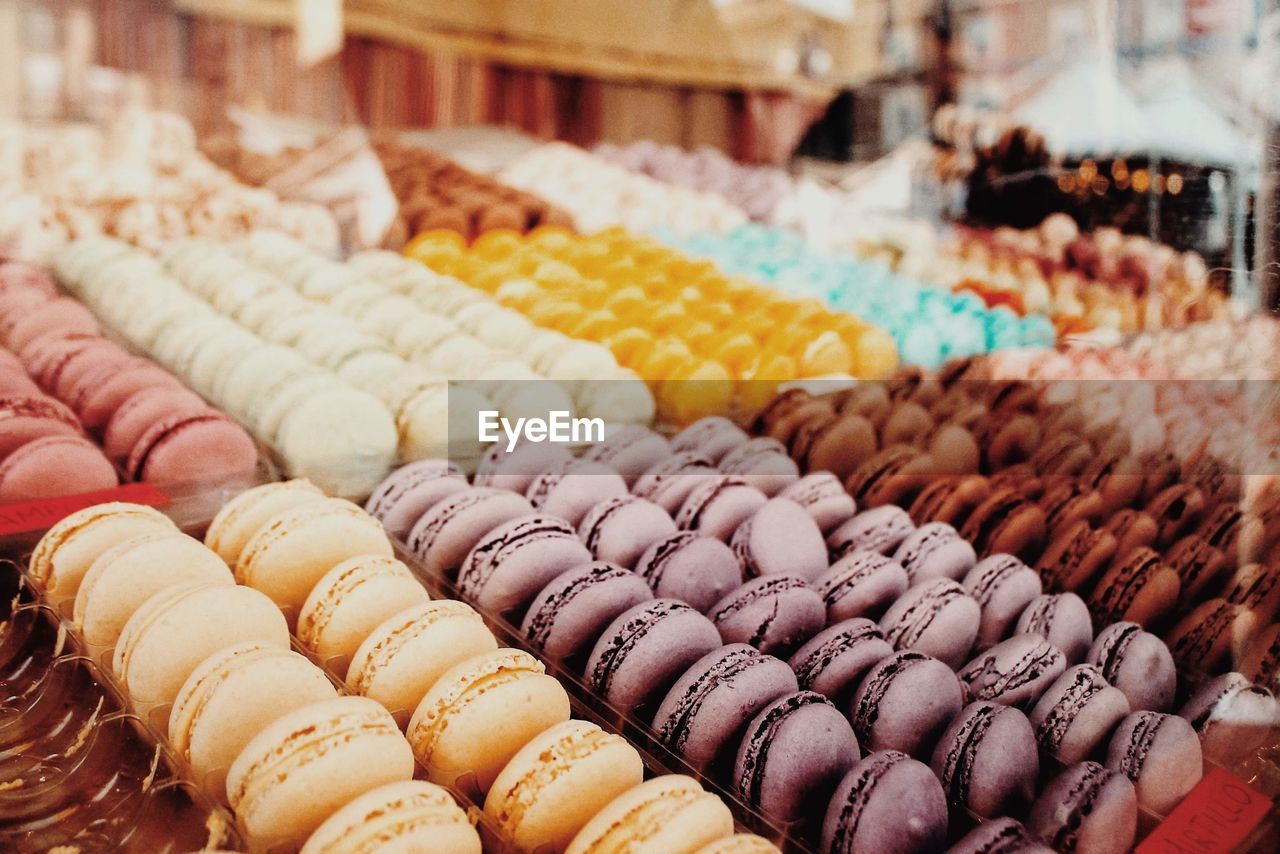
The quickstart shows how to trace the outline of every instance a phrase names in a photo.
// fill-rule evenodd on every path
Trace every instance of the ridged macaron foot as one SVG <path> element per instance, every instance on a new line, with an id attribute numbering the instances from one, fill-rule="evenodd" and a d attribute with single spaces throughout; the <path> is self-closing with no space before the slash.
<path id="1" fill-rule="evenodd" d="M 652 592 L 641 577 L 619 566 L 601 561 L 596 561 L 565 572 L 553 579 L 534 597 L 521 624 L 521 631 L 536 650 L 558 659 L 567 659 L 587 653 L 607 625 L 627 609 L 652 598 Z"/>
<path id="2" fill-rule="evenodd" d="M 1066 660 L 1062 652 L 1040 636 L 1031 634 L 1018 634 L 979 654 L 958 671 L 957 675 L 965 688 L 968 701 L 989 700 L 1016 707 L 1030 707 L 1066 669 Z"/>
<path id="3" fill-rule="evenodd" d="M 795 675 L 785 663 L 744 644 L 733 644 L 710 652 L 687 669 L 666 694 L 654 716 L 653 727 L 659 739 L 672 750 L 694 763 L 705 763 L 715 758 L 742 730 L 747 720 L 775 699 L 798 690 Z"/>
<path id="4" fill-rule="evenodd" d="M 591 553 L 567 521 L 541 513 L 516 518 L 491 530 L 476 543 L 462 564 L 457 581 L 461 596 L 483 608 L 500 613 L 522 610 L 544 586 L 562 573 L 592 561 Z"/>
<path id="5" fill-rule="evenodd" d="M 1056 850 L 1069 850 L 1099 854 L 1122 854 L 1132 847 L 1136 832 L 1138 803 L 1133 785 L 1124 775 L 1107 769 L 1095 762 L 1084 762 L 1068 768 L 1053 779 L 1038 796 L 1030 811 L 1027 828 Z"/>
<path id="6" fill-rule="evenodd" d="M 1107 753 L 1106 766 L 1127 776 L 1134 784 L 1139 804 L 1159 816 L 1167 815 L 1202 778 L 1204 765 L 1200 740 L 1192 726 L 1182 717 L 1151 711 L 1138 711 L 1124 718 L 1111 737 Z"/>
<path id="7" fill-rule="evenodd" d="M 736 529 L 764 505 L 768 500 L 764 493 L 739 476 L 721 475 L 702 484 L 690 493 L 675 517 L 676 524 L 682 530 L 690 530 L 728 542 Z"/>
<path id="8" fill-rule="evenodd" d="M 429 595 L 421 583 L 403 563 L 393 558 L 377 555 L 360 555 L 341 562 L 323 576 L 312 589 L 300 611 L 296 631 L 300 643 L 320 658 L 340 678 L 344 676 L 353 655 L 372 631 L 387 619 L 409 606 L 429 601 Z"/>
<path id="9" fill-rule="evenodd" d="M 739 745 L 733 771 L 734 790 L 748 803 L 768 817 L 783 824 L 802 819 L 813 804 L 829 801 L 836 785 L 859 759 L 857 740 L 847 718 L 827 699 L 810 690 L 782 696 L 764 708 L 751 720 Z"/>
<path id="10" fill-rule="evenodd" d="M 338 564 L 352 557 L 367 555 L 392 557 L 392 547 L 381 525 L 357 505 L 343 499 L 332 498 L 302 504 L 280 512 L 268 519 L 246 544 L 235 569 L 237 580 L 264 593 L 294 620 L 310 592 L 323 575 Z"/>
<path id="11" fill-rule="evenodd" d="M 257 640 L 286 650 L 289 646 L 288 629 L 283 616 L 275 605 L 260 592 L 248 587 L 189 583 L 165 588 L 151 596 L 136 610 L 123 627 L 113 655 L 112 670 L 129 696 L 133 709 L 142 717 L 148 717 L 152 710 L 172 703 L 183 683 L 198 664 L 218 649 L 239 642 Z"/>
<path id="12" fill-rule="evenodd" d="M 856 504 L 853 498 L 845 491 L 841 479 L 829 471 L 812 471 L 782 491 L 778 497 L 791 499 L 805 509 L 818 525 L 824 536 L 856 514 Z"/>
<path id="13" fill-rule="evenodd" d="M 455 785 L 480 796 L 489 790 L 498 774 L 533 737 L 570 718 L 569 698 L 557 680 L 546 674 L 544 664 L 523 651 L 502 648 L 466 659 L 441 674 L 416 708 L 405 733 L 416 755 L 427 769 L 429 779 L 443 785 Z"/>
<path id="14" fill-rule="evenodd" d="M 1256 752 L 1280 720 L 1280 707 L 1269 689 L 1252 684 L 1240 674 L 1232 672 L 1217 677 L 1203 684 L 1178 712 L 1179 716 L 1189 721 L 1199 735 L 1205 757 L 1225 765 L 1231 765 Z"/>
<path id="15" fill-rule="evenodd" d="M 1050 854 L 1054 851 L 1031 834 L 1026 828 L 1015 819 L 1005 817 L 981 822 L 948 850 L 948 854 Z"/>
<path id="16" fill-rule="evenodd" d="M 323 494 L 312 482 L 298 478 L 282 482 L 266 484 L 247 490 L 224 504 L 209 525 L 204 538 L 205 544 L 220 556 L 230 567 L 235 567 L 245 546 L 257 531 L 271 518 L 284 511 L 303 504 L 316 502 L 324 498 Z"/>
<path id="17" fill-rule="evenodd" d="M 909 585 L 907 573 L 897 562 L 875 551 L 850 551 L 839 558 L 813 582 L 813 588 L 823 600 L 827 613 L 827 622 L 831 623 L 859 617 L 879 618 L 889 606 L 905 593 Z"/>
<path id="18" fill-rule="evenodd" d="M 346 685 L 353 692 L 376 700 L 393 713 L 399 723 L 407 723 L 416 706 L 444 672 L 465 660 L 497 649 L 497 641 L 476 611 L 464 603 L 452 600 L 426 601 L 397 612 L 372 629 L 353 654 L 346 676 Z"/>
<path id="19" fill-rule="evenodd" d="M 977 642 L 979 648 L 994 645 L 1006 637 L 1025 608 L 1042 593 L 1041 580 L 1037 573 L 1013 555 L 994 554 L 978 562 L 964 578 L 963 587 L 979 604 L 981 613 Z"/>
<path id="20" fill-rule="evenodd" d="M 534 512 L 529 502 L 516 494 L 501 489 L 473 487 L 448 496 L 432 506 L 414 525 L 407 540 L 410 549 L 422 559 L 426 569 L 433 574 L 453 574 L 459 569 L 470 551 L 482 538 L 496 527 Z"/>
<path id="21" fill-rule="evenodd" d="M 358 796 L 383 785 L 410 780 L 414 772 L 413 754 L 390 713 L 375 701 L 361 697 L 341 697 L 305 705 L 276 719 L 251 739 L 232 764 L 225 783 L 228 802 L 245 830 L 251 847 L 299 846 L 331 815 Z"/>
<path id="22" fill-rule="evenodd" d="M 803 689 L 815 691 L 844 707 L 863 676 L 869 668 L 893 653 L 892 647 L 885 640 L 877 625 L 869 619 L 853 618 L 828 627 L 813 637 L 792 655 L 788 663 L 796 674 L 799 686 Z"/>
<path id="23" fill-rule="evenodd" d="M 711 621 L 686 604 L 670 599 L 657 599 L 638 604 L 619 615 L 601 634 L 585 664 L 584 674 L 593 693 L 619 709 L 631 709 L 664 694 L 679 675 L 696 661 L 722 645 L 719 633 Z"/>
<path id="24" fill-rule="evenodd" d="M 510 838 L 517 850 L 533 852 L 547 845 L 550 850 L 563 851 L 594 815 L 618 796 L 641 783 L 644 769 L 640 754 L 623 739 L 587 722 L 572 720 L 555 725 L 530 740 L 508 762 L 497 777 L 486 798 L 483 811 Z"/>
<path id="25" fill-rule="evenodd" d="M 1173 657 L 1164 642 L 1135 623 L 1123 622 L 1113 624 L 1100 631 L 1087 653 L 1087 662 L 1098 667 L 1107 681 L 1125 694 L 1133 711 L 1144 710 L 1165 711 L 1173 704 L 1177 680 L 1177 673 Z"/>
<path id="26" fill-rule="evenodd" d="M 391 536 L 401 540 L 406 539 L 413 526 L 424 513 L 441 500 L 468 487 L 467 481 L 461 470 L 453 462 L 436 459 L 426 459 L 407 464 L 388 475 L 373 492 L 365 504 L 365 509 L 381 522 Z"/>
<path id="27" fill-rule="evenodd" d="M 578 527 L 579 536 L 596 560 L 607 561 L 628 568 L 633 568 L 639 558 L 651 544 L 675 533 L 677 528 L 667 511 L 653 503 L 633 495 L 628 495 L 605 499 L 587 512 Z"/>
<path id="28" fill-rule="evenodd" d="M 810 582 L 821 575 L 828 567 L 827 550 L 823 536 L 817 524 L 805 509 L 790 499 L 780 497 L 771 499 L 738 527 L 731 537 L 730 544 L 748 576 L 761 576 L 780 573 L 797 575 Z"/>
<path id="29" fill-rule="evenodd" d="M 663 775 L 646 781 L 618 796 L 597 813 L 575 836 L 564 854 L 692 854 L 706 845 L 732 836 L 734 825 L 732 813 L 716 795 L 706 792 L 696 780 L 683 775 Z"/>
<path id="30" fill-rule="evenodd" d="M 911 588 L 890 605 L 879 622 L 887 640 L 897 649 L 913 649 L 935 657 L 952 667 L 956 667 L 966 659 L 974 645 L 980 621 L 980 608 L 959 583 L 943 577 Z"/>
<path id="31" fill-rule="evenodd" d="M 951 802 L 987 819 L 1021 812 L 1033 798 L 1039 767 L 1035 734 L 1026 716 L 1020 710 L 986 701 L 969 704 L 952 720 L 933 751 L 932 766 Z"/>
<path id="32" fill-rule="evenodd" d="M 1033 599 L 1020 614 L 1013 629 L 1014 634 L 1032 633 L 1046 639 L 1063 653 L 1069 663 L 1078 663 L 1085 657 L 1093 641 L 1092 619 L 1083 600 L 1074 593 L 1043 594 Z"/>
<path id="33" fill-rule="evenodd" d="M 883 750 L 870 753 L 849 771 L 838 786 L 826 810 L 821 832 L 822 850 L 836 854 L 871 851 L 893 854 L 920 854 L 944 849 L 948 822 L 946 797 L 936 777 L 927 766 L 897 751 Z"/>
<path id="34" fill-rule="evenodd" d="M 680 531 L 651 544 L 635 563 L 634 571 L 648 583 L 656 596 L 679 600 L 704 613 L 725 595 L 740 585 L 743 580 L 741 565 L 731 548 L 721 540 L 692 531 Z"/>
<path id="35" fill-rule="evenodd" d="M 802 576 L 790 574 L 771 574 L 752 579 L 724 597 L 706 613 L 717 628 L 725 644 L 747 643 L 767 654 L 788 655 L 822 628 L 826 620 L 826 611 L 821 597 L 808 586 Z"/>
<path id="36" fill-rule="evenodd" d="M 893 553 L 907 536 L 916 528 L 904 509 L 895 505 L 885 505 L 860 512 L 830 532 L 826 540 L 831 559 L 836 560 L 855 551 L 872 551 L 887 555 Z"/>
<path id="37" fill-rule="evenodd" d="M 574 460 L 540 471 L 529 483 L 525 496 L 534 509 L 542 513 L 563 518 L 576 528 L 590 509 L 604 500 L 628 494 L 627 483 L 619 474 L 605 464 L 587 460 Z"/>
<path id="38" fill-rule="evenodd" d="M 1066 669 L 1041 697 L 1030 714 L 1030 719 L 1036 730 L 1036 738 L 1045 754 L 1056 758 L 1064 764 L 1073 764 L 1089 757 L 1107 739 L 1118 724 L 1130 711 L 1127 699 L 1121 691 L 1107 683 L 1100 670 L 1093 665 L 1083 664 Z"/>
<path id="39" fill-rule="evenodd" d="M 168 736 L 173 749 L 190 764 L 197 781 L 208 795 L 220 800 L 225 796 L 225 776 L 233 761 L 254 735 L 277 718 L 307 704 L 336 697 L 337 691 L 322 670 L 300 654 L 258 641 L 248 641 L 219 649 L 198 664 L 179 689 L 168 720 Z"/>
<path id="40" fill-rule="evenodd" d="M 329 816 L 307 839 L 300 854 L 345 854 L 349 852 L 408 852 L 427 849 L 442 854 L 480 854 L 482 848 L 479 836 L 466 813 L 447 790 L 429 782 L 413 780 L 386 784 L 362 794 Z"/>
<path id="41" fill-rule="evenodd" d="M 964 701 L 961 684 L 952 670 L 936 659 L 915 651 L 901 651 L 886 657 L 867 671 L 853 696 L 850 706 L 850 718 L 860 744 L 867 750 L 895 750 L 926 759 L 944 729 L 961 709 Z"/>

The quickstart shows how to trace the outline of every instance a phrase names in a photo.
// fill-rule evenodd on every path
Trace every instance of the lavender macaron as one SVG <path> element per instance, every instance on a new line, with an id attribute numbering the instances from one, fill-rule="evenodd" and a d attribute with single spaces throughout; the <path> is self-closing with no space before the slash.
<path id="1" fill-rule="evenodd" d="M 963 706 L 962 686 L 951 669 L 936 659 L 915 651 L 902 651 L 889 656 L 869 669 L 854 694 L 850 707 L 850 718 L 861 745 L 868 750 L 893 749 L 915 756 L 927 758 L 941 733 Z"/>
<path id="2" fill-rule="evenodd" d="M 592 556 L 568 523 L 556 517 L 534 514 L 516 518 L 493 529 L 478 541 L 462 564 L 457 581 L 462 596 L 482 608 L 504 614 L 522 608 L 550 581 L 565 571 L 591 562 Z"/>
<path id="3" fill-rule="evenodd" d="M 884 638 L 877 625 L 869 619 L 855 618 L 835 624 L 820 632 L 798 649 L 789 660 L 801 688 L 814 691 L 827 697 L 844 707 L 867 670 L 893 653 L 893 649 Z"/>
<path id="4" fill-rule="evenodd" d="M 805 509 L 813 518 L 825 536 L 856 514 L 856 504 L 835 475 L 828 471 L 816 471 L 805 475 L 798 481 L 785 488 L 778 497 L 791 499 Z"/>
<path id="5" fill-rule="evenodd" d="M 1140 806 L 1160 816 L 1168 814 L 1199 782 L 1203 774 L 1203 757 L 1200 740 L 1190 723 L 1181 717 L 1152 711 L 1138 711 L 1122 720 L 1111 737 L 1106 760 L 1107 767 L 1126 775 L 1134 784 Z"/>
<path id="6" fill-rule="evenodd" d="M 853 551 L 874 551 L 890 555 L 915 528 L 907 512 L 896 505 L 885 505 L 868 510 L 864 510 L 837 527 L 827 537 L 827 545 L 833 561 Z"/>
<path id="7" fill-rule="evenodd" d="M 674 518 L 678 527 L 683 530 L 693 530 L 727 542 L 738 527 L 768 502 L 764 494 L 741 477 L 721 475 L 705 482 L 692 491 Z"/>
<path id="8" fill-rule="evenodd" d="M 1164 642 L 1135 623 L 1122 622 L 1110 625 L 1100 632 L 1089 649 L 1086 658 L 1087 662 L 1098 667 L 1105 679 L 1125 694 L 1132 710 L 1146 710 L 1163 711 L 1170 708 L 1173 702 L 1177 681 L 1177 670 L 1171 653 Z"/>
<path id="9" fill-rule="evenodd" d="M 631 489 L 631 494 L 657 504 L 670 514 L 676 514 L 693 490 L 720 474 L 706 458 L 693 453 L 676 453 L 655 464 L 637 479 Z"/>
<path id="10" fill-rule="evenodd" d="M 521 442 L 509 451 L 500 442 L 490 446 L 479 461 L 474 479 L 474 485 L 498 488 L 524 494 L 536 475 L 554 470 L 573 461 L 573 456 L 564 445 L 547 442 L 543 443 Z"/>
<path id="11" fill-rule="evenodd" d="M 787 655 L 818 632 L 825 624 L 825 608 L 821 599 L 799 575 L 775 574 L 752 579 L 725 596 L 707 612 L 726 644 L 747 643 L 768 654 Z"/>
<path id="12" fill-rule="evenodd" d="M 897 649 L 914 649 L 937 658 L 953 668 L 967 659 L 976 638 L 980 619 L 980 607 L 955 580 L 940 578 L 911 588 L 891 605 L 880 620 L 880 626 L 887 640 Z"/>
<path id="13" fill-rule="evenodd" d="M 629 570 L 604 562 L 595 562 L 561 574 L 547 584 L 533 599 L 522 622 L 521 631 L 537 652 L 561 659 L 568 659 L 588 651 L 608 624 L 632 606 L 652 599 L 652 594 L 645 582 Z"/>
<path id="14" fill-rule="evenodd" d="M 718 467 L 726 474 L 740 476 L 749 484 L 759 489 L 767 496 L 774 496 L 800 479 L 798 464 L 789 456 L 785 447 L 775 439 L 758 436 L 736 447 L 719 460 Z"/>
<path id="15" fill-rule="evenodd" d="M 365 509 L 381 522 L 391 536 L 402 540 L 406 538 L 413 526 L 424 513 L 442 499 L 469 488 L 462 470 L 448 460 L 424 459 L 401 467 L 383 480 L 367 501 Z"/>
<path id="16" fill-rule="evenodd" d="M 730 539 L 730 543 L 746 574 L 753 577 L 779 573 L 790 573 L 811 581 L 823 573 L 828 566 L 825 542 L 816 522 L 801 506 L 787 498 L 775 498 L 770 500 L 739 526 Z"/>
<path id="17" fill-rule="evenodd" d="M 474 546 L 491 530 L 514 519 L 531 514 L 533 509 L 523 497 L 505 490 L 482 487 L 472 487 L 452 494 L 436 503 L 415 523 L 408 536 L 408 547 L 420 557 L 428 571 L 440 574 L 450 574 L 457 570 Z"/>
<path id="18" fill-rule="evenodd" d="M 937 778 L 927 766 L 898 751 L 886 750 L 870 753 L 848 772 L 838 786 L 826 810 L 821 833 L 821 850 L 835 854 L 875 851 L 879 854 L 924 854 L 943 850 L 945 845 L 948 823 L 946 796 Z"/>
<path id="19" fill-rule="evenodd" d="M 646 581 L 657 596 L 678 599 L 704 613 L 731 591 L 737 588 L 744 580 L 740 562 L 729 546 L 720 540 L 691 531 L 680 531 L 653 542 L 635 562 L 634 571 Z"/>
<path id="20" fill-rule="evenodd" d="M 895 551 L 893 557 L 906 570 L 911 585 L 923 583 L 938 578 L 944 578 L 959 581 L 975 566 L 976 555 L 972 546 L 960 537 L 955 528 L 945 522 L 932 522 L 921 526 L 909 533 Z"/>
<path id="21" fill-rule="evenodd" d="M 1092 623 L 1088 608 L 1080 597 L 1073 593 L 1042 594 L 1031 601 L 1019 616 L 1014 629 L 1015 634 L 1026 633 L 1039 635 L 1061 650 L 1068 663 L 1077 663 L 1083 660 L 1093 640 Z"/>
<path id="22" fill-rule="evenodd" d="M 1017 813 L 1032 800 L 1039 768 L 1036 741 L 1032 725 L 1021 711 L 993 702 L 976 702 L 965 707 L 951 722 L 934 749 L 931 766 L 952 803 L 988 818 Z"/>
<path id="23" fill-rule="evenodd" d="M 1031 834 L 1023 825 L 1013 818 L 1003 817 L 981 822 L 954 845 L 947 850 L 947 854 L 1052 854 L 1053 850 Z"/>
<path id="24" fill-rule="evenodd" d="M 750 438 L 745 431 L 728 419 L 720 416 L 707 416 L 691 423 L 671 439 L 670 446 L 675 453 L 688 452 L 696 453 L 706 458 L 714 465 L 735 448 L 747 442 Z"/>
<path id="25" fill-rule="evenodd" d="M 1068 768 L 1053 779 L 1040 794 L 1030 811 L 1027 827 L 1055 850 L 1085 852 L 1089 854 L 1123 854 L 1131 849 L 1136 834 L 1138 805 L 1134 787 L 1128 778 L 1095 762 L 1084 762 Z"/>
<path id="26" fill-rule="evenodd" d="M 665 438 L 647 427 L 639 425 L 627 425 L 610 434 L 601 442 L 588 449 L 582 456 L 583 460 L 605 464 L 623 477 L 630 486 L 650 467 L 671 455 L 672 451 L 670 444 Z"/>
<path id="27" fill-rule="evenodd" d="M 620 495 L 601 502 L 589 510 L 579 525 L 579 534 L 594 558 L 631 568 L 651 544 L 675 533 L 678 529 L 669 514 L 656 504 L 630 495 Z"/>
<path id="28" fill-rule="evenodd" d="M 561 517 L 576 527 L 592 507 L 606 500 L 627 494 L 627 485 L 621 476 L 602 462 L 579 460 L 560 464 L 534 475 L 524 495 L 536 510 L 546 514 Z"/>
<path id="29" fill-rule="evenodd" d="M 1041 583 L 1039 575 L 1015 556 L 1006 554 L 994 554 L 978 562 L 964 578 L 963 587 L 980 605 L 981 615 L 977 643 L 981 649 L 994 644 L 1007 637 L 1019 616 L 1031 602 L 1041 595 Z"/>
<path id="30" fill-rule="evenodd" d="M 1030 715 L 1038 743 L 1045 754 L 1067 764 L 1083 761 L 1105 743 L 1115 728 L 1129 713 L 1128 700 L 1122 692 L 1107 683 L 1100 670 L 1092 665 L 1083 664 L 1066 669 L 1039 699 Z"/>
<path id="31" fill-rule="evenodd" d="M 989 700 L 1017 707 L 1030 707 L 1066 669 L 1066 661 L 1061 651 L 1040 636 L 1029 634 L 1018 634 L 981 653 L 957 672 L 969 700 Z"/>
<path id="32" fill-rule="evenodd" d="M 908 587 L 907 573 L 897 562 L 875 551 L 852 551 L 837 560 L 813 582 L 814 589 L 822 598 L 826 607 L 828 623 L 832 623 L 856 617 L 879 618 L 889 606 L 905 593 Z"/>

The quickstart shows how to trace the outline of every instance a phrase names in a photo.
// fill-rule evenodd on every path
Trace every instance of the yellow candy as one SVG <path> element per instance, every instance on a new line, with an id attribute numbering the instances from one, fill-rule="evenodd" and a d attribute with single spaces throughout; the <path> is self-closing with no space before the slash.
<path id="1" fill-rule="evenodd" d="M 612 312 L 605 310 L 593 310 L 584 315 L 581 320 L 566 330 L 566 334 L 579 338 L 595 341 L 602 341 L 622 328 L 622 323 Z"/>
<path id="2" fill-rule="evenodd" d="M 758 341 L 750 335 L 744 332 L 731 331 L 723 334 L 712 343 L 708 351 L 711 356 L 727 366 L 736 374 L 741 375 L 756 356 L 760 346 Z"/>
<path id="3" fill-rule="evenodd" d="M 530 320 L 539 325 L 563 331 L 578 323 L 585 313 L 582 307 L 571 301 L 553 298 L 547 298 L 532 305 L 526 312 Z"/>
<path id="4" fill-rule="evenodd" d="M 503 261 L 519 250 L 522 243 L 520 233 L 511 229 L 497 228 L 485 232 L 474 240 L 471 248 L 473 254 L 490 261 Z"/>
<path id="5" fill-rule="evenodd" d="M 657 339 L 644 360 L 638 365 L 631 365 L 644 379 L 652 381 L 664 380 L 678 371 L 694 357 L 688 346 L 678 339 L 667 337 Z"/>
<path id="6" fill-rule="evenodd" d="M 678 302 L 673 302 L 658 306 L 649 314 L 647 324 L 649 328 L 658 333 L 668 333 L 687 322 L 689 317 L 683 304 Z"/>
<path id="7" fill-rule="evenodd" d="M 466 251 L 466 242 L 462 235 L 450 229 L 432 229 L 419 234 L 410 241 L 403 250 L 404 254 L 422 261 L 431 267 L 434 259 L 459 256 Z"/>
<path id="8" fill-rule="evenodd" d="M 852 351 L 843 339 L 833 331 L 827 331 L 817 336 L 803 349 L 799 362 L 799 371 L 802 376 L 809 377 L 840 373 L 851 373 L 854 367 L 854 359 Z"/>
<path id="9" fill-rule="evenodd" d="M 606 337 L 602 342 L 613 353 L 619 364 L 628 365 L 640 364 L 646 359 L 655 342 L 653 335 L 647 331 L 635 326 L 631 326 L 619 330 Z"/>
<path id="10" fill-rule="evenodd" d="M 557 225 L 541 225 L 529 231 L 525 238 L 527 242 L 541 249 L 552 251 L 561 251 L 571 246 L 578 236 L 569 228 Z"/>
<path id="11" fill-rule="evenodd" d="M 866 326 L 858 337 L 853 351 L 854 357 L 854 374 L 862 378 L 881 379 L 889 377 L 898 368 L 899 356 L 893 340 L 889 333 L 878 327 Z"/>
<path id="12" fill-rule="evenodd" d="M 648 308 L 648 298 L 643 288 L 637 285 L 631 284 L 614 290 L 604 301 L 603 306 L 613 312 L 620 317 L 630 318 Z"/>

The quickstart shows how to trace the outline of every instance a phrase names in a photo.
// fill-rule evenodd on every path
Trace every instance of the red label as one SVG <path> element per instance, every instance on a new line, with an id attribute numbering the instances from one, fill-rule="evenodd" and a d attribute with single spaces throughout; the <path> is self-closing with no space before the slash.
<path id="1" fill-rule="evenodd" d="M 0 536 L 10 535 L 49 528 L 62 519 L 77 511 L 97 504 L 109 502 L 128 502 L 163 507 L 170 503 L 170 497 L 149 483 L 132 483 L 107 490 L 31 501 L 0 504 Z"/>
<path id="2" fill-rule="evenodd" d="M 1215 767 L 1204 778 L 1136 849 L 1137 854 L 1223 854 L 1234 850 L 1247 838 L 1271 808 L 1272 801 L 1224 769 Z"/>

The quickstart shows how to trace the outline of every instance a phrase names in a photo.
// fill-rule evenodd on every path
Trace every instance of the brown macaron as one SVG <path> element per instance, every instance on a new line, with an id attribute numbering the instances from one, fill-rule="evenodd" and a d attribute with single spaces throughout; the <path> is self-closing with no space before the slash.
<path id="1" fill-rule="evenodd" d="M 1145 510 L 1156 521 L 1159 528 L 1156 545 L 1163 548 L 1196 529 L 1202 520 L 1207 509 L 1205 497 L 1201 491 L 1191 484 L 1182 483 L 1169 486 L 1162 490 L 1147 503 Z"/>
<path id="2" fill-rule="evenodd" d="M 861 415 L 832 415 L 811 427 L 807 426 L 799 432 L 792 447 L 792 453 L 804 471 L 829 471 L 843 481 L 876 452 L 877 442 L 875 430 L 870 421 Z"/>
<path id="3" fill-rule="evenodd" d="M 1211 676 L 1220 674 L 1231 667 L 1233 662 L 1241 659 L 1249 642 L 1260 624 L 1258 617 L 1244 607 L 1220 598 L 1215 598 L 1202 603 L 1183 617 L 1165 638 L 1171 653 L 1180 666 L 1192 672 Z"/>
<path id="4" fill-rule="evenodd" d="M 1152 547 L 1155 543 L 1159 529 L 1155 520 L 1144 512 L 1130 508 L 1125 508 L 1110 514 L 1103 527 L 1115 536 L 1117 544 L 1117 553 L 1126 554 L 1140 547 Z"/>
<path id="5" fill-rule="evenodd" d="M 1085 521 L 1095 525 L 1099 524 L 1104 515 L 1104 502 L 1100 494 L 1095 490 L 1081 487 L 1075 478 L 1066 479 L 1053 476 L 1046 478 L 1046 490 L 1039 502 L 1046 514 L 1047 523 L 1052 531 L 1060 531 L 1077 521 Z"/>
<path id="6" fill-rule="evenodd" d="M 1107 529 L 1096 529 L 1086 521 L 1080 520 L 1063 529 L 1054 537 L 1035 565 L 1047 590 L 1055 592 L 1067 591 L 1080 592 L 1088 589 L 1104 569 L 1109 566 L 1117 553 L 1117 540 Z"/>
<path id="7" fill-rule="evenodd" d="M 1133 505 L 1142 495 L 1145 480 L 1141 460 L 1134 456 L 1127 455 L 1100 455 L 1081 475 L 1085 484 L 1099 492 L 1103 499 L 1106 512 L 1115 512 Z"/>
<path id="8" fill-rule="evenodd" d="M 1164 552 L 1165 563 L 1179 575 L 1182 586 L 1182 602 L 1189 603 L 1199 601 L 1204 593 L 1219 588 L 1229 567 L 1226 556 L 1201 536 L 1189 535 L 1177 541 Z"/>
<path id="9" fill-rule="evenodd" d="M 980 556 L 996 553 L 1009 553 L 1028 561 L 1042 549 L 1047 533 L 1044 511 L 1013 489 L 994 489 L 992 494 L 972 512 L 960 532 L 962 537 L 971 542 Z"/>
<path id="10" fill-rule="evenodd" d="M 1157 552 L 1148 548 L 1140 548 L 1112 562 L 1112 566 L 1099 582 L 1090 601 L 1094 608 L 1107 622 L 1128 621 L 1147 627 L 1158 626 L 1174 613 L 1181 591 L 1181 584 L 1177 573 L 1165 565 Z"/>
<path id="11" fill-rule="evenodd" d="M 939 475 L 930 479 L 929 483 L 920 492 L 910 506 L 910 516 L 918 526 L 933 521 L 945 522 L 959 529 L 973 510 L 990 496 L 991 490 L 987 478 L 977 474 L 962 477 Z"/>
<path id="12" fill-rule="evenodd" d="M 898 445 L 883 449 L 865 462 L 846 479 L 846 486 L 860 507 L 873 507 L 892 503 L 901 505 L 906 504 L 922 489 L 928 484 L 929 476 L 937 472 L 932 459 L 926 454 L 912 447 Z"/>
<path id="13" fill-rule="evenodd" d="M 935 429 L 936 425 L 928 410 L 918 403 L 908 401 L 897 403 L 890 412 L 880 431 L 882 442 L 886 447 L 895 444 L 919 446 L 923 444 L 925 440 Z"/>

